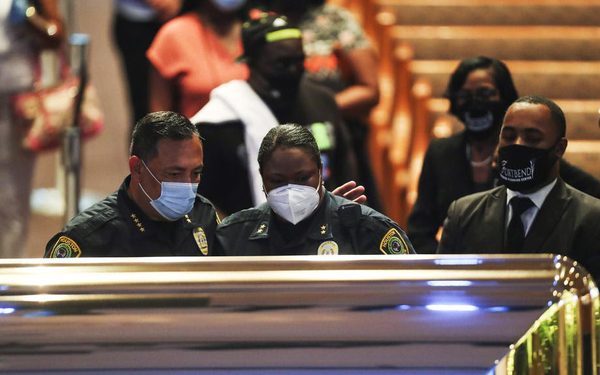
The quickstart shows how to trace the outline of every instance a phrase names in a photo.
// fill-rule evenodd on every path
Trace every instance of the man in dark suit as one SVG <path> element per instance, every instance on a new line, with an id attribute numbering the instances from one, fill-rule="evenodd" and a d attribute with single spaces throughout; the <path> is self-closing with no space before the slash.
<path id="1" fill-rule="evenodd" d="M 566 122 L 562 111 L 552 100 L 537 96 L 527 96 L 519 99 L 510 106 L 505 115 L 500 135 L 498 154 L 499 179 L 505 185 L 491 190 L 466 196 L 453 202 L 449 208 L 438 250 L 438 254 L 451 253 L 556 253 L 568 256 L 584 265 L 596 279 L 600 279 L 600 200 L 583 193 L 567 184 L 559 177 L 559 162 L 568 144 L 565 134 Z"/>

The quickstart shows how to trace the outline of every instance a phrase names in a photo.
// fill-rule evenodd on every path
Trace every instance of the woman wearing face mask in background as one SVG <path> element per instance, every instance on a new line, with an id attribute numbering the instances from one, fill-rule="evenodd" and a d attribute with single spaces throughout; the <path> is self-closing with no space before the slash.
<path id="1" fill-rule="evenodd" d="M 207 103 L 211 90 L 223 83 L 237 79 L 245 80 L 248 76 L 247 66 L 234 61 L 242 54 L 241 33 L 242 20 L 246 15 L 246 0 L 189 0 L 184 2 L 182 13 L 162 26 L 147 52 L 147 56 L 152 66 L 150 74 L 150 111 L 170 110 L 180 112 L 189 118 Z"/>
<path id="2" fill-rule="evenodd" d="M 223 255 L 326 255 L 349 254 L 408 254 L 414 252 L 411 244 L 403 231 L 390 219 L 366 206 L 357 204 L 326 191 L 322 184 L 322 165 L 318 147 L 312 133 L 304 127 L 292 123 L 272 128 L 262 141 L 258 156 L 258 161 L 267 202 L 255 208 L 244 210 L 227 217 L 218 228 L 217 236 Z"/>
<path id="3" fill-rule="evenodd" d="M 455 71 L 451 75 L 445 95 L 450 101 L 450 113 L 456 117 L 463 123 L 465 130 L 447 138 L 432 140 L 425 155 L 418 188 L 418 196 L 408 221 L 408 233 L 418 253 L 435 253 L 438 243 L 436 235 L 444 220 L 451 202 L 463 196 L 493 188 L 497 183 L 497 174 L 493 167 L 494 152 L 498 143 L 499 132 L 506 110 L 518 97 L 510 72 L 504 63 L 496 59 L 482 56 L 462 60 Z M 561 159 L 560 174 L 566 182 L 580 190 L 594 196 L 600 196 L 600 183 L 591 176 Z"/>
<path id="4" fill-rule="evenodd" d="M 450 101 L 449 112 L 460 120 L 465 126 L 465 130 L 447 138 L 432 140 L 426 152 L 419 181 L 418 196 L 408 221 L 408 231 L 418 253 L 435 253 L 437 246 L 436 235 L 446 216 L 447 210 L 451 202 L 463 196 L 492 188 L 494 184 L 494 174 L 492 168 L 492 159 L 504 113 L 508 107 L 518 96 L 510 73 L 505 64 L 498 60 L 485 57 L 476 57 L 463 60 L 451 75 L 445 95 Z"/>

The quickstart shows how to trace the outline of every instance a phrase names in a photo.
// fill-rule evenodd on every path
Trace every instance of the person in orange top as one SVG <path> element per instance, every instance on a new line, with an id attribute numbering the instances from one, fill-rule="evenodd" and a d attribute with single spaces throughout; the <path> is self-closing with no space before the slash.
<path id="1" fill-rule="evenodd" d="M 190 9 L 166 23 L 159 31 L 147 52 L 147 56 L 152 65 L 150 75 L 150 111 L 168 110 L 177 111 L 188 117 L 192 116 L 207 103 L 211 90 L 223 83 L 236 79 L 245 80 L 248 76 L 248 70 L 245 64 L 237 63 L 236 58 L 242 54 L 241 33 L 242 18 L 245 14 L 245 0 L 231 1 L 209 0 L 192 1 Z"/>

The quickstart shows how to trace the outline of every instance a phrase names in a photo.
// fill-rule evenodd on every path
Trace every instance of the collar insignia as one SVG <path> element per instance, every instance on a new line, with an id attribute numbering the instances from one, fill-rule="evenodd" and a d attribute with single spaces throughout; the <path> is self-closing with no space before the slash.
<path id="1" fill-rule="evenodd" d="M 268 219 L 259 222 L 248 237 L 250 240 L 259 239 L 264 239 L 269 237 L 269 223 Z"/>
<path id="2" fill-rule="evenodd" d="M 129 216 L 131 217 L 134 224 L 138 229 L 141 233 L 143 233 L 145 232 L 145 228 L 135 213 L 133 213 Z"/>
<path id="3" fill-rule="evenodd" d="M 268 227 L 267 226 L 265 223 L 261 223 L 258 228 L 256 232 L 258 234 L 266 233 Z"/>

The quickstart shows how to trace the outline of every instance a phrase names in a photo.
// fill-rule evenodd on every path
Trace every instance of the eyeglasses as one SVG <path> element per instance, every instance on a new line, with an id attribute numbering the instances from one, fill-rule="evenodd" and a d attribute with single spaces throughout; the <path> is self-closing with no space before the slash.
<path id="1" fill-rule="evenodd" d="M 488 100 L 495 96 L 499 95 L 499 91 L 497 89 L 488 87 L 481 87 L 473 91 L 467 90 L 460 90 L 452 97 L 456 100 L 461 101 L 466 101 L 471 100 L 475 98 L 486 100 Z"/>

